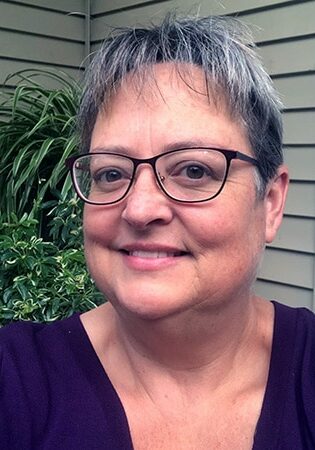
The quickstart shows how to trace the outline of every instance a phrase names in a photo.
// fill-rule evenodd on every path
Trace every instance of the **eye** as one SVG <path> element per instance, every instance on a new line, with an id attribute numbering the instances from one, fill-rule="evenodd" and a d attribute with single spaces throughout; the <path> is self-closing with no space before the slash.
<path id="1" fill-rule="evenodd" d="M 205 175 L 207 174 L 205 168 L 201 166 L 197 165 L 189 165 L 191 166 L 187 166 L 184 170 L 184 172 L 188 178 L 195 179 L 200 179 Z"/>
<path id="2" fill-rule="evenodd" d="M 207 166 L 201 163 L 192 161 L 186 161 L 177 164 L 172 169 L 170 173 L 171 177 L 179 177 L 183 179 L 190 180 L 200 180 L 206 178 L 213 178 L 212 170 Z"/>
<path id="3" fill-rule="evenodd" d="M 100 192 L 113 192 L 125 188 L 129 183 L 131 179 L 131 174 L 120 167 L 110 167 L 105 167 L 99 168 L 91 173 L 93 185 L 93 189 L 96 189 Z"/>
<path id="4" fill-rule="evenodd" d="M 122 179 L 122 174 L 119 170 L 115 169 L 109 169 L 105 170 L 106 169 L 99 171 L 94 175 L 94 180 L 97 182 L 109 182 L 109 183 L 113 182 L 118 181 L 121 179 Z"/>
<path id="5" fill-rule="evenodd" d="M 123 169 L 124 168 L 116 167 L 101 167 L 91 173 L 93 180 L 96 184 L 110 184 L 120 182 L 125 182 L 126 180 L 130 180 L 131 176 L 130 172 Z"/>

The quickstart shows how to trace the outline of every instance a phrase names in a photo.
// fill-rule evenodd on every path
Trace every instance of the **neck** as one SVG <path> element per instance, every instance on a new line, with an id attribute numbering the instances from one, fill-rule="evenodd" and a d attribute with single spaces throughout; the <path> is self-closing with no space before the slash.
<path id="1" fill-rule="evenodd" d="M 116 327 L 117 341 L 121 343 L 121 350 L 129 361 L 132 368 L 138 373 L 166 373 L 177 378 L 183 376 L 186 381 L 190 373 L 194 379 L 197 373 L 210 373 L 214 384 L 226 377 L 234 370 L 239 361 L 245 361 L 256 349 L 257 339 L 254 338 L 260 333 L 264 334 L 259 318 L 261 306 L 259 300 L 248 299 L 248 301 L 219 308 L 215 308 L 210 312 L 191 311 L 174 316 L 150 321 L 114 313 Z"/>
<path id="2" fill-rule="evenodd" d="M 109 303 L 82 315 L 81 319 L 93 346 L 108 375 L 111 380 L 120 380 L 113 383 L 119 391 L 132 391 L 138 389 L 147 391 L 158 390 L 162 387 L 174 392 L 179 387 L 189 396 L 200 393 L 204 387 L 205 392 L 213 392 L 221 386 L 229 385 L 236 377 L 238 381 L 251 379 L 253 369 L 258 374 L 267 374 L 271 350 L 273 327 L 273 306 L 268 302 L 254 297 L 235 305 L 210 311 L 184 313 L 165 319 L 151 321 L 118 314 Z"/>

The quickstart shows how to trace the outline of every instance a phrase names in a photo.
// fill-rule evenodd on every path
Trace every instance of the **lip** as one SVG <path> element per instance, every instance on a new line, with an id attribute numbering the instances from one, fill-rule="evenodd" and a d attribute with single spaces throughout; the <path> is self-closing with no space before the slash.
<path id="1" fill-rule="evenodd" d="M 157 270 L 166 268 L 179 263 L 185 257 L 189 256 L 189 253 L 181 248 L 158 244 L 143 244 L 138 243 L 132 244 L 122 245 L 118 250 L 122 256 L 124 263 L 130 268 L 137 270 L 147 271 L 148 270 Z"/>

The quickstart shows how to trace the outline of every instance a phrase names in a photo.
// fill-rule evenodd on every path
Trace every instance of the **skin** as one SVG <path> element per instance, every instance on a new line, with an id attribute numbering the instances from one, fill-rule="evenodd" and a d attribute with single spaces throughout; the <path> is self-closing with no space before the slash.
<path id="1" fill-rule="evenodd" d="M 163 194 L 157 185 L 151 167 L 142 165 L 138 168 L 134 185 L 128 196 L 119 203 L 108 206 L 85 205 L 84 220 L 86 258 L 91 275 L 110 303 L 83 315 L 82 320 L 93 346 L 122 400 L 136 448 L 149 448 L 143 437 L 144 432 L 156 446 L 150 448 L 192 448 L 192 439 L 201 438 L 197 448 L 207 448 L 208 442 L 224 442 L 223 436 L 227 436 L 225 448 L 237 448 L 235 442 L 240 442 L 240 448 L 250 448 L 255 426 L 258 419 L 268 374 L 273 328 L 273 308 L 270 303 L 254 296 L 252 289 L 265 244 L 272 241 L 281 222 L 288 181 L 287 169 L 281 165 L 276 176 L 268 185 L 265 199 L 259 201 L 256 196 L 253 165 L 237 160 L 233 160 L 225 187 L 217 198 L 202 204 L 185 204 L 172 201 Z M 253 156 L 245 128 L 228 114 L 223 101 L 217 108 L 207 99 L 202 71 L 193 67 L 194 91 L 176 74 L 170 64 L 161 64 L 155 67 L 155 77 L 158 89 L 145 85 L 140 96 L 133 86 L 131 76 L 127 78 L 111 102 L 110 109 L 99 113 L 92 135 L 91 151 L 114 151 L 138 158 L 148 158 L 174 148 L 196 145 L 234 149 Z M 128 256 L 123 250 L 167 251 L 169 255 L 165 258 Z M 197 420 L 186 420 L 187 404 Z M 151 423 L 163 426 L 166 431 L 164 438 Z M 183 441 L 180 445 L 175 429 L 180 429 Z M 236 422 L 244 424 L 241 438 Z M 181 256 L 171 255 L 176 251 L 186 252 Z M 212 433 L 209 428 L 209 418 L 214 425 Z M 143 410 L 149 420 L 143 421 Z M 230 421 L 226 412 L 231 411 Z"/>

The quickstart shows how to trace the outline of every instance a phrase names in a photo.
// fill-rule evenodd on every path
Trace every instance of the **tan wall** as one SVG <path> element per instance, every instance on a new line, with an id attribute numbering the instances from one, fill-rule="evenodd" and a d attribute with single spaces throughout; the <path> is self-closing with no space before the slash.
<path id="1" fill-rule="evenodd" d="M 85 19 L 83 15 L 85 8 L 86 0 L 22 0 L 14 2 L 9 1 L 0 1 L 0 84 L 2 84 L 7 75 L 16 71 L 29 68 L 39 67 L 44 69 L 53 67 L 64 71 L 77 78 L 83 70 L 82 63 L 85 55 L 84 34 Z M 70 14 L 75 12 L 80 14 Z"/>
<path id="2" fill-rule="evenodd" d="M 96 49 L 111 26 L 130 26 L 152 22 L 158 22 L 165 13 L 175 8 L 180 12 L 195 12 L 199 9 L 200 15 L 215 14 L 237 14 L 240 18 L 253 26 L 253 30 L 264 64 L 274 80 L 276 87 L 280 92 L 285 105 L 284 116 L 285 135 L 284 140 L 285 159 L 290 169 L 291 177 L 290 190 L 283 224 L 276 240 L 267 250 L 256 288 L 258 293 L 269 298 L 277 299 L 292 305 L 303 305 L 315 310 L 314 276 L 315 272 L 315 36 L 315 1 L 255 0 L 226 0 L 214 1 L 206 0 L 198 2 L 199 6 L 194 6 L 192 0 L 170 0 L 155 2 L 136 0 L 95 0 L 92 4 L 91 41 L 92 49 Z"/>

